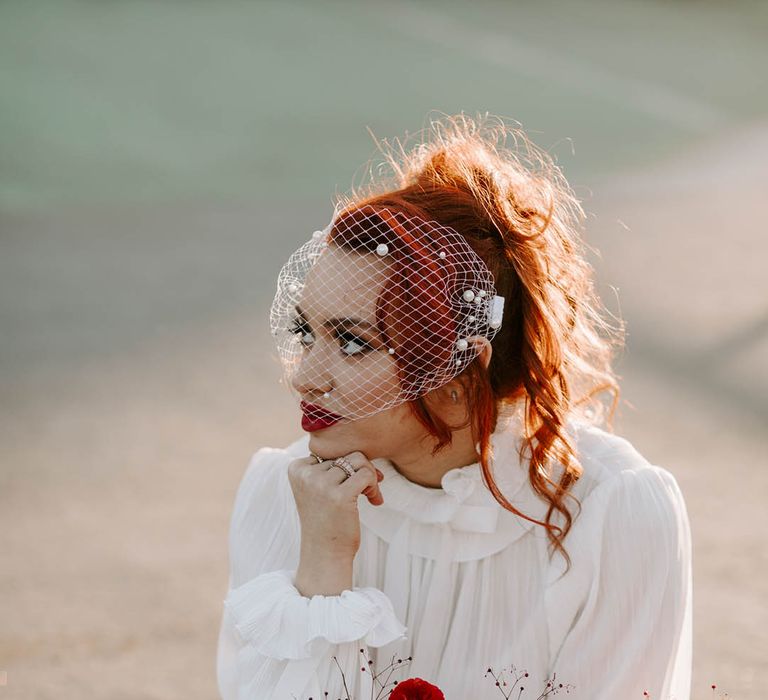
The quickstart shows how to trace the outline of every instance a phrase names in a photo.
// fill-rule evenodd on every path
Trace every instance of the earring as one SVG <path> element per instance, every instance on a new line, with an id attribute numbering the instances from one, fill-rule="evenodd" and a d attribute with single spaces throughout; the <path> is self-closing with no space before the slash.
<path id="1" fill-rule="evenodd" d="M 457 390 L 452 390 L 450 394 L 451 398 L 451 399 L 454 403 L 458 403 L 458 395 L 456 391 Z"/>

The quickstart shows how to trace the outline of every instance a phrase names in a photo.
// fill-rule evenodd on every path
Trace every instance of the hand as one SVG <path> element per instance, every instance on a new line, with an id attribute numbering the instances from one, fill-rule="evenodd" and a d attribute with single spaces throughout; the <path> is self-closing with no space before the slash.
<path id="1" fill-rule="evenodd" d="M 372 505 L 382 505 L 383 499 L 378 484 L 384 476 L 360 451 L 344 455 L 355 471 L 354 476 L 348 477 L 341 468 L 332 465 L 332 459 L 317 463 L 314 457 L 310 456 L 292 461 L 288 467 L 288 475 L 301 523 L 301 561 L 335 560 L 351 561 L 359 549 L 361 537 L 358 504 L 358 497 L 362 494 L 366 496 Z"/>

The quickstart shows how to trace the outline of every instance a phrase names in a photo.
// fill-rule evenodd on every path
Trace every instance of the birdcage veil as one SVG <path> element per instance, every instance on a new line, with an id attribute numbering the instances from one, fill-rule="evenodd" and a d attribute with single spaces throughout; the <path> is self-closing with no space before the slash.
<path id="1" fill-rule="evenodd" d="M 284 381 L 300 399 L 303 387 L 318 392 L 318 401 L 352 421 L 423 396 L 450 381 L 478 356 L 485 339 L 490 342 L 501 325 L 504 298 L 496 294 L 492 273 L 463 236 L 450 227 L 378 206 L 353 207 L 341 210 L 337 207 L 328 226 L 316 232 L 290 256 L 278 275 L 276 292 L 270 311 L 270 326 L 282 366 Z M 308 309 L 321 307 L 317 300 L 335 299 L 345 310 L 354 309 L 357 296 L 370 302 L 367 319 L 327 308 L 314 319 Z M 343 397 L 333 391 L 344 386 Z"/>

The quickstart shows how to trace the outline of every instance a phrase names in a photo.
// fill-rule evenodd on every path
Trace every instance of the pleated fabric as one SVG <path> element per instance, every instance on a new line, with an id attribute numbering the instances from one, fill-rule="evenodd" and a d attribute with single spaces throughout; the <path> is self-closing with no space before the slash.
<path id="1" fill-rule="evenodd" d="M 363 495 L 359 500 L 362 540 L 353 566 L 353 588 L 336 596 L 302 597 L 294 585 L 300 550 L 300 523 L 285 469 L 292 459 L 308 454 L 306 435 L 285 449 L 263 448 L 253 455 L 237 492 L 230 527 L 229 589 L 224 602 L 217 659 L 218 687 L 223 700 L 299 700 L 333 698 L 367 699 L 377 696 L 383 685 L 418 676 L 440 687 L 448 700 L 499 698 L 498 680 L 508 696 L 537 697 L 549 682 L 563 685 L 570 700 L 642 699 L 644 690 L 655 700 L 689 700 L 691 669 L 691 540 L 685 501 L 672 474 L 646 461 L 627 440 L 585 423 L 572 422 L 568 427 L 585 471 L 573 490 L 582 507 L 567 501 L 575 521 L 564 543 L 572 562 L 568 573 L 562 555 L 553 552 L 543 528 L 502 508 L 486 488 L 479 463 L 448 471 L 436 489 L 409 482 L 388 460 L 373 460 L 386 477 L 380 484 L 385 505 L 373 507 Z M 534 519 L 545 520 L 548 506 L 530 487 L 526 462 L 518 457 L 523 418 L 519 411 L 504 413 L 492 438 L 494 475 L 503 493 L 516 508 Z"/>

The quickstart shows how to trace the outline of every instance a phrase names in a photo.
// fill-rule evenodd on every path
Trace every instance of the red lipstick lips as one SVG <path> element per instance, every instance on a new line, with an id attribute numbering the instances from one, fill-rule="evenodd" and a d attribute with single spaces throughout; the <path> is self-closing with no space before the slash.
<path id="1" fill-rule="evenodd" d="M 326 428 L 340 421 L 343 417 L 326 410 L 316 405 L 301 400 L 302 420 L 302 429 L 308 432 L 312 432 Z"/>

